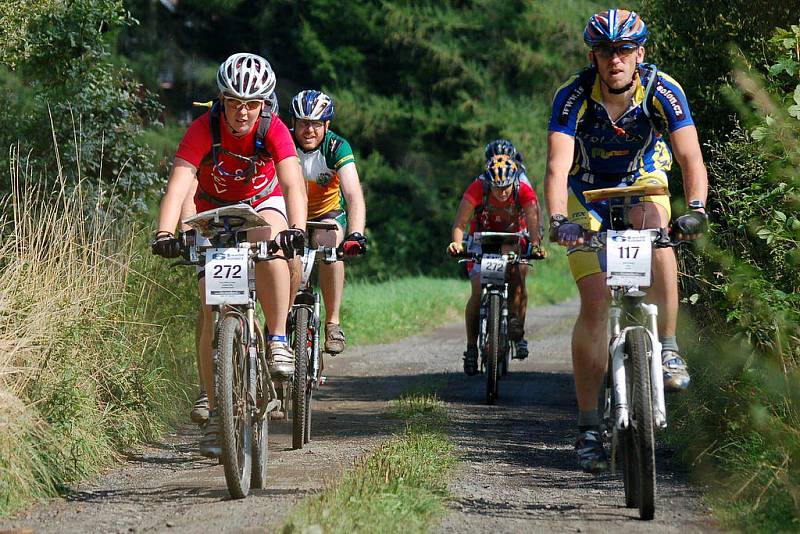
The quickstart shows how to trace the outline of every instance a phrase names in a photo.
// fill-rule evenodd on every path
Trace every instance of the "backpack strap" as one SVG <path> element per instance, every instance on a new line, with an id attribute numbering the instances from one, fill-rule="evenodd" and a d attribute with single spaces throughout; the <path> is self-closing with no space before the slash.
<path id="1" fill-rule="evenodd" d="M 484 176 L 481 180 L 483 184 L 483 191 L 482 202 L 475 208 L 475 218 L 480 226 L 481 216 L 488 208 L 489 206 L 490 185 L 488 177 Z M 521 214 L 523 210 L 519 204 L 520 179 L 518 179 L 514 182 L 513 195 L 513 205 Z M 477 229 L 481 231 L 481 228 Z"/>
<path id="2" fill-rule="evenodd" d="M 644 91 L 644 98 L 642 104 L 642 108 L 643 112 L 650 122 L 655 132 L 660 134 L 666 130 L 666 125 L 663 117 L 658 114 L 655 107 L 656 94 L 656 90 L 660 82 L 658 75 L 658 70 L 656 66 L 652 64 L 643 64 L 639 66 L 641 79 L 646 81 Z"/>
<path id="3" fill-rule="evenodd" d="M 269 128 L 270 128 L 273 115 L 271 111 L 264 105 L 261 112 L 260 121 L 256 132 L 255 141 L 255 150 L 256 154 L 264 155 L 267 158 L 272 158 L 272 156 L 266 147 L 265 141 Z"/>
<path id="4" fill-rule="evenodd" d="M 219 100 L 215 100 L 211 106 L 209 113 L 209 124 L 212 141 L 211 150 L 203 157 L 202 162 L 205 163 L 213 159 L 213 150 L 221 147 L 220 118 L 220 104 Z M 256 155 L 262 155 L 266 158 L 272 157 L 266 146 L 265 141 L 273 116 L 271 111 L 264 106 L 261 115 L 261 119 L 259 123 L 254 141 Z"/>

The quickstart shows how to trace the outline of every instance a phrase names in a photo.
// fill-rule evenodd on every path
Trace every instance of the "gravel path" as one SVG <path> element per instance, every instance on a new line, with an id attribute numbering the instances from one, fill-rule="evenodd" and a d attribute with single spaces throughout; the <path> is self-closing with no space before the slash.
<path id="1" fill-rule="evenodd" d="M 392 344 L 356 348 L 326 362 L 328 381 L 315 396 L 313 441 L 301 451 L 292 451 L 289 424 L 279 421 L 270 423 L 270 482 L 267 490 L 255 490 L 247 500 L 229 501 L 221 466 L 197 455 L 198 430 L 188 425 L 129 456 L 124 464 L 80 486 L 68 499 L 55 499 L 32 508 L 10 520 L 0 521 L 0 529 L 42 532 L 260 532 L 277 530 L 292 506 L 349 467 L 356 458 L 376 447 L 398 429 L 397 421 L 385 417 L 386 403 L 410 388 L 424 384 L 434 385 L 452 410 L 452 431 L 462 461 L 450 488 L 453 496 L 448 513 L 438 528 L 443 532 L 527 532 L 547 530 L 557 532 L 634 531 L 691 532 L 714 530 L 710 517 L 697 492 L 671 471 L 667 450 L 658 449 L 659 491 L 655 521 L 637 522 L 635 511 L 623 508 L 620 475 L 594 477 L 578 472 L 570 444 L 574 438 L 574 396 L 568 352 L 569 333 L 576 310 L 575 302 L 531 309 L 527 328 L 533 356 L 524 362 L 512 361 L 511 374 L 501 382 L 497 406 L 483 405 L 485 382 L 482 376 L 467 378 L 462 375 L 463 325 L 455 324 Z"/>

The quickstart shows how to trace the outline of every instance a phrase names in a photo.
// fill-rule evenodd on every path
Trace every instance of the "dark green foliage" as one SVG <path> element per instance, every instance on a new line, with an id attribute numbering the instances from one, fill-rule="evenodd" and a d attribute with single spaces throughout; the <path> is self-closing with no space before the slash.
<path id="1" fill-rule="evenodd" d="M 712 233 L 702 254 L 685 255 L 681 271 L 693 275 L 682 280 L 694 307 L 699 343 L 688 350 L 693 379 L 691 391 L 673 406 L 674 436 L 685 458 L 701 470 L 711 469 L 711 480 L 724 481 L 720 488 L 720 515 L 738 528 L 768 532 L 796 530 L 800 519 L 800 395 L 800 253 L 800 180 L 796 177 L 800 159 L 800 77 L 798 73 L 800 34 L 797 2 L 695 2 L 646 0 L 643 16 L 653 31 L 652 46 L 661 65 L 684 84 L 704 143 L 709 174 Z M 684 335 L 684 344 L 693 346 L 692 336 Z M 776 26 L 795 23 L 790 29 L 776 30 Z"/>
<path id="2" fill-rule="evenodd" d="M 0 11 L 0 30 L 4 32 L 5 49 L 0 64 L 0 103 L 4 110 L 0 131 L 0 165 L 8 169 L 8 146 L 19 144 L 19 153 L 26 156 L 25 164 L 33 166 L 34 173 L 54 179 L 58 171 L 69 188 L 82 178 L 88 181 L 83 190 L 95 188 L 95 195 L 106 200 L 112 187 L 128 199 L 122 206 L 132 207 L 154 183 L 151 151 L 136 141 L 144 128 L 151 126 L 160 108 L 153 95 L 133 81 L 130 70 L 113 64 L 111 52 L 117 29 L 135 22 L 119 0 L 79 0 L 68 3 L 41 1 L 24 3 L 23 14 Z M 0 182 L 0 194 L 10 191 L 9 174 L 4 172 Z M 15 39 L 12 32 L 23 32 L 23 37 Z"/>
<path id="3" fill-rule="evenodd" d="M 314 0 L 301 3 L 273 2 L 260 5 L 232 2 L 180 2 L 173 22 L 141 0 L 132 3 L 135 14 L 147 29 L 155 19 L 160 29 L 159 47 L 177 50 L 174 55 L 213 65 L 234 51 L 245 50 L 265 54 L 276 70 L 283 117 L 289 123 L 289 98 L 302 88 L 322 88 L 334 98 L 337 112 L 331 128 L 346 137 L 356 152 L 358 169 L 366 191 L 368 236 L 372 253 L 350 269 L 354 275 L 389 276 L 418 272 L 441 274 L 455 272 L 454 262 L 444 255 L 455 210 L 465 188 L 482 170 L 483 144 L 502 135 L 511 138 L 526 155 L 531 178 L 539 183 L 544 167 L 546 123 L 554 90 L 586 62 L 586 50 L 580 37 L 586 19 L 600 7 L 590 0 L 572 1 L 555 7 L 549 3 L 495 0 L 431 2 L 372 1 L 343 3 L 330 0 Z M 189 82 L 168 91 L 172 103 Z M 212 97 L 216 90 L 208 80 L 205 97 Z M 141 52 L 125 44 L 123 49 L 138 57 Z M 179 106 L 170 111 L 182 116 Z M 183 110 L 191 100 L 186 94 Z"/>
<path id="4" fill-rule="evenodd" d="M 725 134 L 734 126 L 736 109 L 724 97 L 721 88 L 732 84 L 732 70 L 734 63 L 730 54 L 730 45 L 742 50 L 750 66 L 755 69 L 763 69 L 767 66 L 766 42 L 777 27 L 786 25 L 797 19 L 800 3 L 796 0 L 712 0 L 700 2 L 689 0 L 640 0 L 640 11 L 652 34 L 648 44 L 648 53 L 652 59 L 681 83 L 686 92 L 703 139 Z"/>

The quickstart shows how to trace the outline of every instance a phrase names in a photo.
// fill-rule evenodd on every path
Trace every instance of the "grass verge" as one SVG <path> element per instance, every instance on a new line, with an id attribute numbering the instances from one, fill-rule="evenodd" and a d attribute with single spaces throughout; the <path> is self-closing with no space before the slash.
<path id="1" fill-rule="evenodd" d="M 97 204 L 88 201 L 79 187 L 70 192 L 38 190 L 33 179 L 23 180 L 17 176 L 16 189 L 0 219 L 0 426 L 0 515 L 5 515 L 36 498 L 54 495 L 67 490 L 69 485 L 116 461 L 122 452 L 141 441 L 155 438 L 165 424 L 186 413 L 176 399 L 186 398 L 187 388 L 195 382 L 193 355 L 194 282 L 191 273 L 170 271 L 149 254 L 146 232 L 131 221 L 116 219 Z"/>
<path id="2" fill-rule="evenodd" d="M 377 283 L 361 282 L 349 283 L 345 290 L 342 308 L 342 323 L 348 335 L 348 344 L 355 345 L 383 343 L 434 328 L 463 317 L 463 310 L 470 291 L 469 281 L 462 278 L 436 278 L 417 276 Z M 527 278 L 528 305 L 556 303 L 577 295 L 575 285 L 570 274 L 563 247 L 550 246 L 548 250 L 549 256 L 547 260 L 534 263 Z"/>
<path id="3" fill-rule="evenodd" d="M 426 532 L 433 521 L 444 513 L 448 474 L 456 463 L 452 444 L 443 431 L 448 419 L 444 404 L 431 393 L 414 393 L 403 396 L 392 404 L 392 415 L 404 420 L 405 428 L 402 434 L 393 438 L 367 457 L 358 461 L 353 469 L 318 495 L 308 499 L 296 508 L 284 524 L 282 533 L 318 532 L 333 533 L 372 532 L 395 533 Z"/>
<path id="4" fill-rule="evenodd" d="M 759 352 L 743 337 L 734 335 L 724 326 L 699 328 L 703 321 L 692 322 L 690 313 L 683 313 L 679 333 L 692 375 L 692 384 L 685 393 L 668 399 L 670 424 L 663 436 L 676 451 L 678 459 L 691 471 L 693 477 L 709 487 L 706 498 L 716 517 L 724 527 L 743 532 L 800 532 L 800 374 L 796 367 L 778 364 Z"/>

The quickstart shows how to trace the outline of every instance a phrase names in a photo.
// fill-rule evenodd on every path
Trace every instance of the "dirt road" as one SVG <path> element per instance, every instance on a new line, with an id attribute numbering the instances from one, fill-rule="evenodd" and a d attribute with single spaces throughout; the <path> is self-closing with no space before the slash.
<path id="1" fill-rule="evenodd" d="M 452 410 L 452 434 L 462 461 L 450 486 L 453 495 L 447 515 L 437 528 L 443 532 L 598 532 L 615 531 L 706 532 L 714 528 L 699 495 L 670 466 L 669 451 L 658 448 L 659 492 L 655 521 L 639 522 L 633 510 L 623 508 L 620 475 L 590 476 L 577 471 L 573 451 L 575 405 L 568 350 L 568 336 L 576 310 L 575 302 L 531 309 L 527 328 L 532 357 L 523 362 L 513 362 L 510 376 L 501 382 L 500 399 L 495 407 L 484 406 L 484 377 L 467 378 L 461 373 L 462 325 L 455 324 L 392 344 L 356 348 L 327 363 L 328 383 L 316 394 L 313 442 L 302 451 L 292 451 L 288 423 L 274 422 L 270 425 L 270 489 L 254 491 L 247 500 L 229 501 L 221 466 L 197 455 L 198 431 L 188 425 L 130 456 L 124 465 L 80 486 L 72 497 L 46 502 L 8 521 L 0 521 L 0 529 L 31 529 L 36 532 L 275 532 L 292 506 L 349 467 L 354 459 L 375 447 L 397 429 L 397 422 L 384 416 L 388 402 L 413 386 L 433 384 Z"/>

